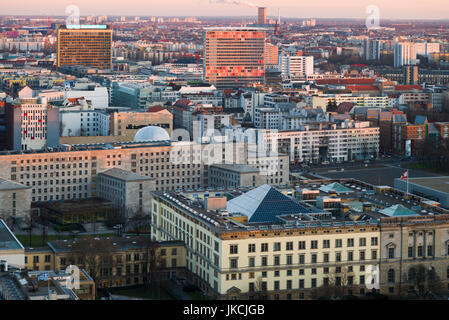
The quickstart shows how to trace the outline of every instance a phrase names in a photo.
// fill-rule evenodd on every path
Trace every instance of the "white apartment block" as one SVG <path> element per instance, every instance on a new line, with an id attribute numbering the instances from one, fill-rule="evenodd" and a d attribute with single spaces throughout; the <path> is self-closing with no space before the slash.
<path id="1" fill-rule="evenodd" d="M 394 45 L 394 67 L 397 68 L 406 65 L 413 65 L 417 64 L 417 55 L 428 57 L 433 53 L 440 53 L 440 43 L 434 43 L 420 42 L 416 43 L 410 42 L 396 42 Z"/>
<path id="2" fill-rule="evenodd" d="M 339 105 L 340 103 L 347 102 L 353 103 L 358 106 L 374 107 L 381 108 L 388 108 L 390 103 L 389 100 L 391 99 L 387 96 L 355 96 L 348 94 L 349 95 L 344 94 L 326 95 L 321 95 L 305 96 L 304 100 L 309 107 L 316 108 L 320 107 L 326 112 L 328 103 L 335 101 Z"/>
<path id="3" fill-rule="evenodd" d="M 63 111 L 59 113 L 60 122 L 61 136 L 105 136 L 109 135 L 110 119 L 110 115 L 100 110 L 81 110 L 73 111 Z"/>
<path id="4" fill-rule="evenodd" d="M 279 70 L 283 78 L 305 77 L 314 74 L 314 60 L 313 56 L 301 56 L 279 55 Z"/>
<path id="5" fill-rule="evenodd" d="M 289 153 L 291 162 L 318 163 L 324 161 L 336 162 L 337 163 L 354 160 L 361 160 L 377 158 L 379 151 L 379 127 L 369 127 L 369 122 L 353 122 L 344 124 L 339 128 L 335 125 L 328 129 L 318 130 L 310 130 L 306 125 L 304 131 L 286 131 L 270 132 L 268 129 L 263 136 L 263 141 L 269 150 L 277 150 L 282 153 Z"/>

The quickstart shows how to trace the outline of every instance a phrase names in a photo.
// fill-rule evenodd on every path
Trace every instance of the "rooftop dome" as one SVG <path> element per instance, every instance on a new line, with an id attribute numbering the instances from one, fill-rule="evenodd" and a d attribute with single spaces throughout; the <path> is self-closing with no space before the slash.
<path id="1" fill-rule="evenodd" d="M 149 141 L 164 141 L 171 140 L 169 135 L 166 130 L 160 127 L 156 126 L 148 126 L 139 130 L 136 134 L 134 138 L 134 142 Z"/>

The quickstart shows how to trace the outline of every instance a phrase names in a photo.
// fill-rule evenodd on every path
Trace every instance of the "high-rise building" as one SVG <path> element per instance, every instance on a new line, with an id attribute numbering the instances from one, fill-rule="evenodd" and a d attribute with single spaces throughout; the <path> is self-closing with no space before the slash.
<path id="1" fill-rule="evenodd" d="M 394 45 L 394 67 L 396 68 L 401 67 L 404 65 L 411 65 L 416 63 L 416 51 L 413 43 L 409 42 L 396 42 Z"/>
<path id="2" fill-rule="evenodd" d="M 259 25 L 263 25 L 267 23 L 267 18 L 266 7 L 258 7 L 258 23 Z"/>
<path id="3" fill-rule="evenodd" d="M 232 27 L 234 28 L 207 28 L 205 34 L 205 80 L 219 88 L 232 88 L 244 86 L 254 83 L 264 83 L 265 69 L 265 42 L 266 30 L 262 28 Z"/>
<path id="4" fill-rule="evenodd" d="M 294 56 L 283 54 L 279 56 L 279 71 L 281 71 L 283 77 L 302 77 L 312 75 L 314 71 L 314 56 Z"/>
<path id="5" fill-rule="evenodd" d="M 65 65 L 78 66 L 84 66 L 102 69 L 112 69 L 112 30 L 106 25 L 73 25 L 59 28 L 58 33 L 57 62 L 58 67 Z"/>
<path id="6" fill-rule="evenodd" d="M 376 40 L 375 40 L 368 39 L 364 40 L 364 59 L 367 60 L 380 60 L 381 42 L 382 41 Z"/>
<path id="7" fill-rule="evenodd" d="M 418 66 L 413 66 L 407 65 L 409 66 L 404 66 L 404 78 L 403 83 L 407 85 L 413 85 L 418 84 L 419 79 Z"/>

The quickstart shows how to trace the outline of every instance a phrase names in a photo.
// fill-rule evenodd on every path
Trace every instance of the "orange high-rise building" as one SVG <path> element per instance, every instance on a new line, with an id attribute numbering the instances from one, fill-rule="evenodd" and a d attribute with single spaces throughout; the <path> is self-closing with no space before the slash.
<path id="1" fill-rule="evenodd" d="M 65 65 L 74 66 L 81 66 L 92 67 L 102 69 L 112 69 L 112 30 L 106 25 L 79 25 L 59 28 L 58 33 L 57 64 L 58 67 Z"/>
<path id="2" fill-rule="evenodd" d="M 236 27 L 232 28 L 207 28 L 205 35 L 205 80 L 219 88 L 231 88 L 245 86 L 254 83 L 263 83 L 265 74 L 265 41 L 266 31 L 262 28 L 257 28 Z"/>

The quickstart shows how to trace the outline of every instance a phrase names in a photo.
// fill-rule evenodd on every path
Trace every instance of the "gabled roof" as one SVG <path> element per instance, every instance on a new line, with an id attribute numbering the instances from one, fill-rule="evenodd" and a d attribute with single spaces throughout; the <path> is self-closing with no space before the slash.
<path id="1" fill-rule="evenodd" d="M 386 215 L 390 217 L 397 217 L 414 216 L 418 216 L 419 214 L 399 204 L 384 209 L 379 211 L 379 213 Z"/>
<path id="2" fill-rule="evenodd" d="M 428 123 L 427 117 L 423 115 L 417 115 L 415 119 L 415 124 L 420 124 L 420 125 Z"/>
<path id="3" fill-rule="evenodd" d="M 227 202 L 227 209 L 229 213 L 240 213 L 248 216 L 249 222 L 268 223 L 277 221 L 277 216 L 289 214 L 307 213 L 311 212 L 309 209 L 303 206 L 293 199 L 283 194 L 269 185 L 265 184 Z"/>
<path id="4" fill-rule="evenodd" d="M 325 193 L 336 192 L 337 194 L 340 193 L 351 193 L 353 192 L 351 189 L 347 188 L 340 184 L 335 182 L 325 186 L 319 188 L 319 190 L 325 192 Z"/>

